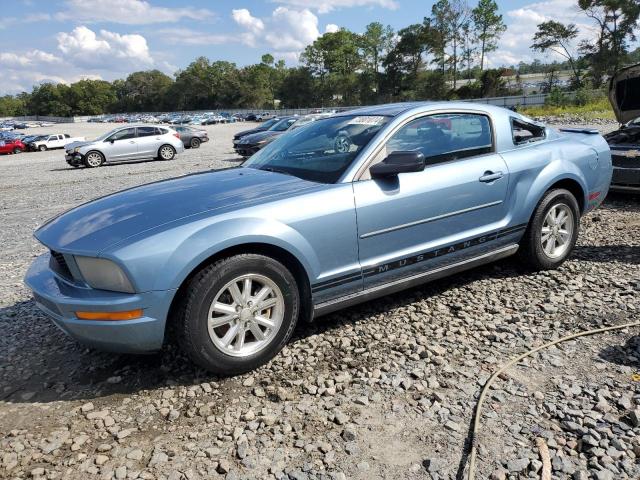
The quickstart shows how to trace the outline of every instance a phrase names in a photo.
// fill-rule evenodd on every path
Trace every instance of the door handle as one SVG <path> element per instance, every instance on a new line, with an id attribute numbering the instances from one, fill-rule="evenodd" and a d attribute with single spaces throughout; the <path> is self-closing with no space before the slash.
<path id="1" fill-rule="evenodd" d="M 132 140 L 128 143 L 134 144 L 136 142 Z"/>
<path id="2" fill-rule="evenodd" d="M 489 183 L 497 180 L 503 177 L 503 172 L 499 171 L 500 172 L 485 171 L 483 175 L 479 178 L 479 181 L 485 183 Z"/>

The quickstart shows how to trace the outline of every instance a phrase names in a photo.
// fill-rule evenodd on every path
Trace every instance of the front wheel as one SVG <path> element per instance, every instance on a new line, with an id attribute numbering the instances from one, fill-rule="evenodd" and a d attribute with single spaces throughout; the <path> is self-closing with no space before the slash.
<path id="1" fill-rule="evenodd" d="M 556 189 L 547 192 L 536 208 L 520 246 L 520 255 L 529 266 L 536 270 L 545 270 L 558 268 L 568 257 L 572 251 L 578 238 L 580 212 L 578 204 L 573 194 L 566 189 Z"/>
<path id="2" fill-rule="evenodd" d="M 220 260 L 206 267 L 193 277 L 187 289 L 183 305 L 176 323 L 180 345 L 195 363 L 214 373 L 224 375 L 236 375 L 252 370 L 272 359 L 287 343 L 295 327 L 300 309 L 299 291 L 294 277 L 285 266 L 270 257 L 254 254 L 241 254 Z"/>
<path id="3" fill-rule="evenodd" d="M 13 154 L 17 154 L 21 153 L 22 150 L 19 148 L 14 148 L 13 150 Z"/>
<path id="4" fill-rule="evenodd" d="M 42 152 L 42 151 L 46 151 L 47 150 L 47 146 L 46 145 L 42 145 L 38 147 L 38 150 Z"/>
<path id="5" fill-rule="evenodd" d="M 175 156 L 176 152 L 174 148 L 170 145 L 164 145 L 159 148 L 158 154 L 159 158 L 163 160 L 172 160 Z"/>
<path id="6" fill-rule="evenodd" d="M 99 152 L 90 152 L 86 155 L 84 160 L 85 166 L 89 168 L 93 168 L 100 167 L 104 162 L 104 156 Z"/>

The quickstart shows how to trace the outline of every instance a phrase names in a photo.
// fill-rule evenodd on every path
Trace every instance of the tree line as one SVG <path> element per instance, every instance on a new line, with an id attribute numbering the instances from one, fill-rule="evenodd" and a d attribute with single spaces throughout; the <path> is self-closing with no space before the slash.
<path id="1" fill-rule="evenodd" d="M 487 55 L 496 50 L 506 27 L 495 0 L 480 0 L 472 7 L 464 0 L 438 0 L 423 21 L 397 30 L 378 22 L 369 23 L 361 35 L 346 29 L 325 33 L 305 48 L 296 67 L 287 67 L 282 60 L 276 61 L 271 53 L 263 55 L 259 63 L 242 67 L 227 61 L 212 61 L 205 57 L 199 57 L 172 77 L 156 70 L 134 72 L 126 78 L 110 82 L 101 80 L 82 80 L 69 85 L 45 83 L 34 87 L 32 92 L 0 97 L 0 116 L 17 115 L 53 115 L 58 116 L 93 115 L 105 113 L 240 108 L 258 109 L 280 107 L 292 108 L 370 104 L 393 101 L 487 97 L 519 93 L 517 84 L 507 87 L 504 74 L 544 73 L 550 75 L 547 90 L 554 87 L 554 73 L 560 69 L 572 71 L 572 88 L 600 88 L 605 79 L 625 63 L 637 59 L 637 52 L 629 52 L 640 13 L 640 3 L 636 0 L 578 0 L 577 5 L 596 27 L 597 35 L 576 44 L 580 32 L 575 24 L 563 24 L 554 20 L 540 23 L 530 46 L 536 52 L 555 52 L 563 61 L 546 64 L 536 61 L 506 68 L 487 68 Z"/>

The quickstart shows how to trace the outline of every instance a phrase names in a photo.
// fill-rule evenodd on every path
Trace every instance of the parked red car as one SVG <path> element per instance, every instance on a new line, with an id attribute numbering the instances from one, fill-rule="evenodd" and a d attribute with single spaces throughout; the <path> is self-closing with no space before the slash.
<path id="1" fill-rule="evenodd" d="M 0 154 L 7 154 L 11 153 L 15 154 L 20 153 L 26 150 L 26 146 L 18 139 L 13 140 L 0 140 Z"/>

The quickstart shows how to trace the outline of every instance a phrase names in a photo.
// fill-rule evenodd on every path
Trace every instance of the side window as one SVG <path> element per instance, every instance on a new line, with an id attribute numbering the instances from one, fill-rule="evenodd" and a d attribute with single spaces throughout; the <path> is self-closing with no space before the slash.
<path id="1" fill-rule="evenodd" d="M 162 135 L 168 133 L 168 130 L 166 129 L 161 128 L 157 128 L 157 131 L 158 129 L 160 135 Z"/>
<path id="2" fill-rule="evenodd" d="M 58 139 L 60 140 L 64 140 L 65 139 L 64 135 L 58 135 Z"/>
<path id="3" fill-rule="evenodd" d="M 156 135 L 155 130 L 156 132 L 156 127 L 138 127 L 137 130 L 137 136 L 139 137 L 143 137 Z"/>
<path id="4" fill-rule="evenodd" d="M 135 128 L 128 128 L 119 131 L 110 136 L 107 140 L 110 141 L 114 141 L 128 139 L 135 138 Z"/>
<path id="5" fill-rule="evenodd" d="M 71 138 L 69 134 L 64 134 L 64 137 L 67 138 Z"/>
<path id="6" fill-rule="evenodd" d="M 512 117 L 511 120 L 513 143 L 516 145 L 520 145 L 537 141 L 546 138 L 546 132 L 544 127 L 525 122 Z"/>
<path id="7" fill-rule="evenodd" d="M 453 113 L 427 116 L 419 118 L 410 122 L 395 133 L 387 142 L 385 156 L 395 151 L 418 151 L 422 152 L 428 165 L 470 157 L 489 153 L 493 151 L 491 124 L 487 116 L 479 114 Z"/>

